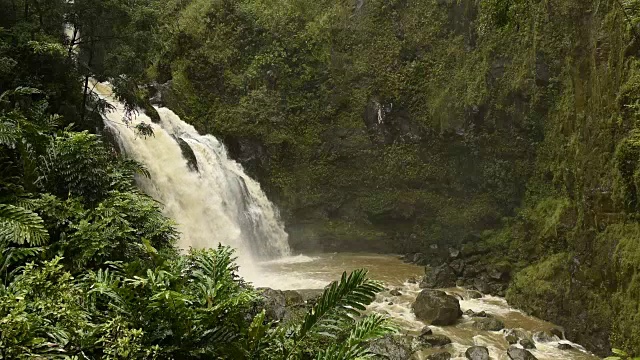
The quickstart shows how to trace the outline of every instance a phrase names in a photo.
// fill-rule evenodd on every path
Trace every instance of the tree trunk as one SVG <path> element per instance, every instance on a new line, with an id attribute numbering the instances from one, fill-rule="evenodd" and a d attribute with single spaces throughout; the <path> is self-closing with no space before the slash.
<path id="1" fill-rule="evenodd" d="M 94 44 L 93 39 L 90 42 L 89 58 L 87 65 L 87 70 L 86 68 L 87 73 L 85 77 L 84 86 L 83 100 L 81 114 L 81 121 L 84 122 L 86 115 L 86 109 L 89 93 L 89 79 L 92 71 L 90 71 L 92 63 L 94 51 Z"/>

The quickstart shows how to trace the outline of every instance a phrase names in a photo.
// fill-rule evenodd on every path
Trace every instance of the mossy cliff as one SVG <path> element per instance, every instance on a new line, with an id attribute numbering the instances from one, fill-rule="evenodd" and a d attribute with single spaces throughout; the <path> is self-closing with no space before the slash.
<path id="1" fill-rule="evenodd" d="M 424 251 L 464 244 L 490 249 L 486 262 L 512 264 L 513 272 L 508 298 L 519 307 L 565 326 L 570 337 L 603 354 L 613 345 L 640 355 L 640 274 L 640 224 L 640 130 L 635 129 L 640 115 L 639 2 L 634 0 L 358 0 L 354 1 L 174 0 L 166 2 L 166 47 L 151 72 L 158 82 L 170 85 L 162 100 L 202 131 L 220 135 L 234 155 L 259 179 L 283 213 L 295 248 L 302 250 Z"/>

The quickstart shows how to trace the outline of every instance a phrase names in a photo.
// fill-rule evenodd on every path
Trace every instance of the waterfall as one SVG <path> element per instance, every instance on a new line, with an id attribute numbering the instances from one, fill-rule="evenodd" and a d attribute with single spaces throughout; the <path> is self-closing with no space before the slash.
<path id="1" fill-rule="evenodd" d="M 138 177 L 138 183 L 142 190 L 162 204 L 165 215 L 174 220 L 180 233 L 179 248 L 214 248 L 220 243 L 233 247 L 238 253 L 241 266 L 246 266 L 257 260 L 270 259 L 289 255 L 288 237 L 275 207 L 268 199 L 257 182 L 245 174 L 241 165 L 229 158 L 226 147 L 212 135 L 201 135 L 190 125 L 182 121 L 177 115 L 167 108 L 157 108 L 161 121 L 155 125 L 144 113 L 133 114 L 129 124 L 122 122 L 125 114 L 123 105 L 113 100 L 107 85 L 102 85 L 96 88 L 102 97 L 108 100 L 116 109 L 105 116 L 105 125 L 117 140 L 122 151 L 145 166 L 151 177 Z M 142 122 L 152 125 L 154 136 L 143 138 L 135 133 L 133 127 Z M 184 152 L 192 153 L 196 163 L 190 166 Z"/>

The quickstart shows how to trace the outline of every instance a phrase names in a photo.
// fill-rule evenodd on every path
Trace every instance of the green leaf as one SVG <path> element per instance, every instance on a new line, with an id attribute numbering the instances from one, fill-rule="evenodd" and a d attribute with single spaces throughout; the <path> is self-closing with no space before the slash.
<path id="1" fill-rule="evenodd" d="M 0 242 L 8 243 L 36 245 L 35 246 L 41 245 L 47 242 L 49 238 L 49 234 L 45 228 L 42 218 L 37 214 L 24 208 L 7 204 L 0 204 Z"/>

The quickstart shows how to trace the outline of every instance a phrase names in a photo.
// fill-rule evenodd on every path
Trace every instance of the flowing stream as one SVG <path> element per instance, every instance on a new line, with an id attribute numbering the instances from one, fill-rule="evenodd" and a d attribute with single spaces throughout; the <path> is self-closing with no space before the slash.
<path id="1" fill-rule="evenodd" d="M 397 256 L 338 253 L 340 254 L 322 254 L 314 256 L 293 256 L 259 264 L 264 271 L 272 276 L 261 285 L 284 290 L 291 290 L 311 287 L 321 288 L 339 277 L 343 271 L 365 268 L 369 270 L 369 276 L 385 283 L 387 290 L 380 294 L 369 310 L 389 315 L 404 333 L 419 335 L 425 324 L 416 319 L 410 308 L 421 289 L 415 284 L 407 280 L 421 276 L 424 272 L 422 267 L 404 263 Z M 445 291 L 461 299 L 460 303 L 462 311 L 471 310 L 478 312 L 484 311 L 503 321 L 506 329 L 522 329 L 534 342 L 537 348 L 529 351 L 540 360 L 563 359 L 583 360 L 598 359 L 586 351 L 579 345 L 557 338 L 550 341 L 543 341 L 535 336 L 537 332 L 550 330 L 556 327 L 552 324 L 527 315 L 516 309 L 511 308 L 503 298 L 488 296 L 476 299 L 471 299 L 464 288 L 445 289 Z M 504 336 L 504 331 L 485 331 L 477 330 L 472 327 L 473 322 L 469 316 L 464 315 L 454 326 L 430 326 L 435 334 L 441 334 L 451 338 L 453 343 L 440 349 L 430 349 L 416 355 L 414 359 L 424 359 L 431 354 L 444 351 L 450 352 L 454 359 L 466 359 L 464 354 L 467 348 L 474 345 L 487 346 L 492 360 L 508 360 L 506 353 L 509 346 Z M 562 342 L 573 346 L 574 350 L 561 350 L 557 347 Z M 391 290 L 398 290 L 402 295 L 396 296 L 391 294 Z"/>
<path id="2" fill-rule="evenodd" d="M 418 334 L 424 326 L 412 313 L 411 306 L 420 290 L 416 284 L 409 283 L 408 279 L 422 275 L 422 268 L 404 263 L 394 256 L 351 254 L 326 254 L 314 256 L 291 256 L 285 231 L 276 208 L 267 198 L 258 183 L 245 174 L 241 166 L 230 158 L 223 144 L 211 135 L 201 135 L 167 108 L 157 108 L 161 121 L 155 125 L 145 114 L 132 114 L 130 121 L 124 122 L 125 114 L 123 106 L 113 99 L 108 84 L 96 84 L 96 92 L 116 108 L 105 117 L 105 127 L 118 143 L 121 151 L 143 164 L 150 173 L 150 178 L 139 177 L 138 182 L 142 190 L 162 204 L 164 213 L 175 221 L 181 234 L 179 246 L 183 249 L 216 247 L 220 243 L 231 246 L 237 250 L 241 275 L 258 286 L 284 290 L 309 289 L 321 289 L 331 281 L 338 279 L 343 272 L 367 267 L 371 278 L 384 282 L 388 289 L 380 295 L 368 310 L 388 314 L 403 332 Z M 444 334 L 454 342 L 443 349 L 429 350 L 416 355 L 416 359 L 423 359 L 434 352 L 447 350 L 457 358 L 464 359 L 464 351 L 471 345 L 482 345 L 488 348 L 493 359 L 506 359 L 507 343 L 502 332 L 480 331 L 472 328 L 470 317 L 464 316 L 455 326 L 432 327 L 435 334 Z M 508 328 L 521 328 L 535 340 L 533 333 L 550 329 L 554 326 L 509 307 L 504 299 L 488 296 L 477 299 L 468 298 L 464 289 L 446 289 L 446 291 L 459 297 L 462 310 L 484 311 L 502 320 Z M 550 342 L 536 341 L 536 349 L 531 351 L 538 359 L 596 359 L 576 344 L 572 344 L 573 350 L 558 350 L 558 343 L 568 341 L 556 339 Z M 140 123 L 150 124 L 155 136 L 140 137 L 133 128 Z M 398 290 L 402 295 L 394 297 L 389 290 Z"/>

